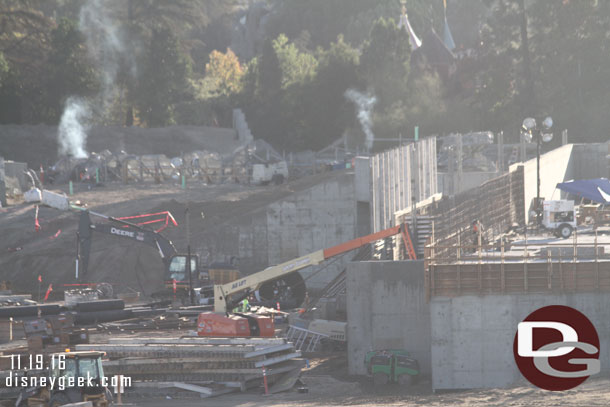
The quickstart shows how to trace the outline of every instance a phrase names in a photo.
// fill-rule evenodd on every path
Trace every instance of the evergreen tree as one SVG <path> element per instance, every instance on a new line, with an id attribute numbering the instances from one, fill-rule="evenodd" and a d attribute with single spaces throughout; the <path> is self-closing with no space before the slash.
<path id="1" fill-rule="evenodd" d="M 48 72 L 46 88 L 46 97 L 45 106 L 47 110 L 45 116 L 48 122 L 54 123 L 58 121 L 63 110 L 63 106 L 66 98 L 73 95 L 86 96 L 96 92 L 98 85 L 96 78 L 96 73 L 88 58 L 84 40 L 75 23 L 63 18 L 51 34 L 51 49 L 48 60 Z"/>
<path id="2" fill-rule="evenodd" d="M 174 124 L 174 105 L 187 96 L 189 89 L 187 79 L 190 73 L 190 67 L 186 58 L 181 54 L 177 37 L 167 27 L 153 29 L 151 40 L 141 65 L 143 68 L 140 78 L 138 93 L 138 104 L 142 119 L 150 127 L 159 127 Z"/>
<path id="3" fill-rule="evenodd" d="M 4 53 L 0 52 L 0 87 L 1 89 L 3 83 L 5 80 L 7 76 L 9 71 L 9 67 L 8 63 L 4 57 Z"/>
<path id="4" fill-rule="evenodd" d="M 379 108 L 383 108 L 407 97 L 406 87 L 409 70 L 410 46 L 408 35 L 404 29 L 399 29 L 392 19 L 379 18 L 374 24 L 370 32 L 370 37 L 365 43 L 360 61 L 362 76 L 367 80 L 367 84 L 373 89 L 379 101 Z"/>

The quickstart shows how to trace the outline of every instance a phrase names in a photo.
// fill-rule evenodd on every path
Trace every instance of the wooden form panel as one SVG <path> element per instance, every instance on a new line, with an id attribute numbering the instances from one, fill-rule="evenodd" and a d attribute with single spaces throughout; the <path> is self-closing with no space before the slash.
<path id="1" fill-rule="evenodd" d="M 561 262 L 514 263 L 501 263 L 435 264 L 429 265 L 426 282 L 429 296 L 447 296 L 523 293 L 564 293 L 587 292 L 610 292 L 610 261 L 568 262 Z"/>

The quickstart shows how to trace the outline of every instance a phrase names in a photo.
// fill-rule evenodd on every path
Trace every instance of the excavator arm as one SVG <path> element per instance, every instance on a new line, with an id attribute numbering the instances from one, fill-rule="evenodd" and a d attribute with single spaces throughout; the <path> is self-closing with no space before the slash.
<path id="1" fill-rule="evenodd" d="M 170 260 L 177 252 L 172 242 L 160 234 L 154 231 L 146 229 L 138 225 L 122 220 L 101 214 L 91 213 L 106 219 L 110 223 L 92 223 L 90 217 L 90 211 L 82 211 L 80 217 L 79 226 L 77 236 L 77 248 L 76 277 L 83 276 L 87 274 L 92 238 L 93 232 L 119 237 L 146 244 L 156 249 L 159 253 L 167 269 Z"/>
<path id="2" fill-rule="evenodd" d="M 401 234 L 405 240 L 405 244 L 410 244 L 410 238 L 405 225 L 399 225 L 394 227 L 348 241 L 339 245 L 317 251 L 301 257 L 268 268 L 264 270 L 227 284 L 214 286 L 214 310 L 218 313 L 225 313 L 232 308 L 234 304 L 245 295 L 258 289 L 266 282 L 272 281 L 307 267 L 319 264 L 328 259 L 333 257 L 361 247 L 365 245 L 394 235 Z"/>

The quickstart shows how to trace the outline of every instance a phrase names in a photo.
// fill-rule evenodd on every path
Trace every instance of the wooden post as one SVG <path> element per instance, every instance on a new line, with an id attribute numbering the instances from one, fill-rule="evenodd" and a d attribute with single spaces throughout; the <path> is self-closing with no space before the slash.
<path id="1" fill-rule="evenodd" d="M 267 395 L 269 394 L 267 377 L 266 370 L 265 366 L 263 364 L 262 368 L 263 374 L 263 378 L 265 393 L 265 395 Z"/>
<path id="2" fill-rule="evenodd" d="M 117 405 L 122 405 L 122 390 L 123 392 L 122 385 L 122 375 L 118 375 L 117 378 L 118 378 L 117 389 Z"/>

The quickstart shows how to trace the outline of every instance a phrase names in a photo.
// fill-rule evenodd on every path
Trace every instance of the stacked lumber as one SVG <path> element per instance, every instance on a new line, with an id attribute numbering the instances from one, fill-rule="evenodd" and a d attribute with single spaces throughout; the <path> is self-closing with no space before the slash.
<path id="1" fill-rule="evenodd" d="M 76 346 L 76 351 L 104 351 L 110 360 L 104 362 L 104 370 L 107 376 L 120 375 L 131 377 L 132 382 L 183 383 L 199 384 L 204 383 L 224 386 L 244 390 L 262 385 L 265 373 L 270 391 L 274 392 L 274 385 L 283 390 L 291 387 L 297 379 L 304 364 L 304 360 L 300 359 L 301 353 L 282 338 L 216 338 L 189 337 L 180 339 L 166 338 L 111 338 L 108 344 L 85 344 Z"/>

